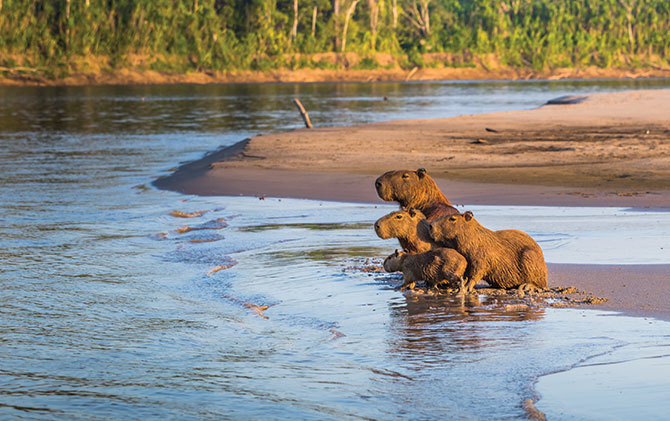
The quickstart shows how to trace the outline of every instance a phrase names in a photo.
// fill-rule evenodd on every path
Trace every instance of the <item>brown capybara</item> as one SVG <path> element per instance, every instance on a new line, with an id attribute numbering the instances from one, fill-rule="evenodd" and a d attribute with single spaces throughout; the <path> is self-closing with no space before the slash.
<path id="1" fill-rule="evenodd" d="M 386 201 L 397 201 L 403 209 L 413 208 L 421 211 L 429 222 L 446 215 L 459 214 L 458 210 L 456 210 L 440 190 L 433 179 L 428 175 L 425 169 L 421 168 L 415 171 L 405 170 L 388 171 L 376 179 L 375 186 L 379 197 Z"/>
<path id="2" fill-rule="evenodd" d="M 434 241 L 439 242 L 448 241 L 454 244 L 454 248 L 466 258 L 468 265 L 465 275 L 466 281 L 463 292 L 468 292 L 473 290 L 475 284 L 480 280 L 484 280 L 492 286 L 507 289 L 517 287 L 530 287 L 547 288 L 547 270 L 541 247 L 527 234 L 517 230 L 506 230 L 492 231 L 482 226 L 473 216 L 471 211 L 461 215 L 453 215 L 440 218 L 430 224 L 430 234 Z"/>
<path id="3" fill-rule="evenodd" d="M 377 220 L 374 225 L 375 232 L 381 239 L 397 238 L 402 248 L 410 254 L 422 253 L 438 247 L 429 234 L 429 225 L 422 212 L 412 209 L 393 212 Z"/>
<path id="4" fill-rule="evenodd" d="M 417 254 L 412 254 L 396 251 L 385 259 L 384 264 L 384 269 L 388 272 L 403 272 L 403 289 L 413 289 L 416 282 L 425 281 L 428 287 L 434 287 L 446 283 L 448 286 L 455 287 L 459 285 L 467 266 L 467 261 L 463 256 L 453 249 L 445 248 L 438 248 L 433 250 Z"/>

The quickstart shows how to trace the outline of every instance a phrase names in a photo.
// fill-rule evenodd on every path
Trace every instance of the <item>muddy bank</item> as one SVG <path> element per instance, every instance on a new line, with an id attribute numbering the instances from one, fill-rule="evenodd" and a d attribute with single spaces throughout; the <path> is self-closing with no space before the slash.
<path id="1" fill-rule="evenodd" d="M 411 69 L 407 70 L 399 68 L 366 69 L 281 69 L 265 71 L 190 71 L 182 73 L 163 72 L 137 67 L 117 69 L 101 69 L 74 71 L 71 75 L 53 79 L 37 69 L 0 69 L 0 86 L 80 86 L 103 85 L 138 85 L 272 83 L 356 82 L 393 82 L 449 80 L 522 80 L 543 79 L 550 80 L 573 79 L 615 79 L 666 78 L 670 77 L 670 68 L 628 69 L 604 69 L 592 67 L 580 69 L 558 69 L 543 71 L 502 67 L 490 67 L 480 64 L 473 67 L 458 68 L 454 67 Z"/>

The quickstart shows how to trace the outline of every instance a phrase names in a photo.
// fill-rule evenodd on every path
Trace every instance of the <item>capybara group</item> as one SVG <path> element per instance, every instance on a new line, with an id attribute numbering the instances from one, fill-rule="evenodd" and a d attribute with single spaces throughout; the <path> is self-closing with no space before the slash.
<path id="1" fill-rule="evenodd" d="M 392 212 L 377 220 L 374 225 L 375 232 L 381 239 L 397 238 L 403 250 L 412 254 L 425 252 L 437 247 L 430 236 L 429 231 L 429 224 L 421 211 L 411 209 Z"/>
<path id="2" fill-rule="evenodd" d="M 547 285 L 547 270 L 541 247 L 527 234 L 517 230 L 506 230 L 492 231 L 482 226 L 473 216 L 472 212 L 442 217 L 432 222 L 430 226 L 430 234 L 436 242 L 451 242 L 457 251 L 464 256 L 467 261 L 465 292 L 471 291 L 479 280 L 484 280 L 492 286 L 507 289 L 526 285 L 526 284 L 545 289 Z"/>
<path id="3" fill-rule="evenodd" d="M 458 286 L 467 266 L 467 262 L 465 258 L 455 250 L 446 248 L 440 248 L 417 254 L 410 254 L 406 252 L 400 252 L 396 251 L 385 259 L 384 264 L 384 269 L 388 272 L 396 272 L 401 271 L 403 274 L 403 288 L 413 289 L 417 282 L 424 281 L 428 287 L 434 287 L 446 284 L 447 286 L 454 287 Z"/>
<path id="4" fill-rule="evenodd" d="M 421 168 L 415 171 L 405 170 L 388 171 L 376 179 L 375 185 L 378 196 L 385 201 L 397 201 L 403 209 L 408 209 L 412 208 L 421 211 L 425 216 L 428 221 L 432 221 L 440 217 L 459 213 L 440 190 L 433 179 L 428 175 L 425 169 Z"/>

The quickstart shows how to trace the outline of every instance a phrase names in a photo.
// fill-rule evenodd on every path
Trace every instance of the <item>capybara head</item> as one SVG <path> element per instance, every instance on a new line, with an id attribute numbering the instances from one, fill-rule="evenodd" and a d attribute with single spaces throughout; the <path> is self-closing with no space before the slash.
<path id="1" fill-rule="evenodd" d="M 414 209 L 396 211 L 386 215 L 376 221 L 374 225 L 375 231 L 379 237 L 383 239 L 396 238 L 409 238 L 416 236 L 417 226 L 421 220 L 425 220 L 425 217 L 422 212 Z"/>
<path id="2" fill-rule="evenodd" d="M 421 168 L 415 171 L 407 170 L 399 170 L 386 172 L 376 180 L 375 185 L 378 195 L 382 199 L 386 201 L 398 201 L 403 208 L 411 208 L 423 209 L 424 206 L 429 206 L 437 202 L 451 204 L 441 192 L 434 181 L 427 173 L 425 169 Z"/>
<path id="3" fill-rule="evenodd" d="M 467 233 L 473 229 L 476 222 L 471 211 L 468 211 L 463 214 L 452 215 L 439 218 L 430 224 L 429 231 L 431 238 L 436 242 L 440 243 L 454 240 L 461 235 L 467 235 Z"/>
<path id="4" fill-rule="evenodd" d="M 403 251 L 400 252 L 396 249 L 394 253 L 388 256 L 385 260 L 383 264 L 384 270 L 387 272 L 397 272 L 402 270 L 402 265 L 403 257 L 407 253 Z"/>

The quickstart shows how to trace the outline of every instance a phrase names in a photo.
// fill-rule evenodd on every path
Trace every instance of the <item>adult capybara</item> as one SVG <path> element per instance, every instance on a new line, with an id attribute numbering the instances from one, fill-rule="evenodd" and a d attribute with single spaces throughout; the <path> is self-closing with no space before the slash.
<path id="1" fill-rule="evenodd" d="M 399 170 L 386 172 L 376 180 L 375 185 L 378 194 L 380 198 L 386 201 L 397 201 L 403 209 L 413 208 L 421 211 L 425 216 L 428 221 L 432 221 L 440 217 L 459 213 L 452 205 L 440 190 L 433 179 L 428 175 L 425 169 L 421 168 L 415 171 L 407 170 Z"/>
<path id="2" fill-rule="evenodd" d="M 429 224 L 426 220 L 422 212 L 412 209 L 393 212 L 377 220 L 374 225 L 375 232 L 381 239 L 397 238 L 402 248 L 410 254 L 422 253 L 438 247 L 429 234 Z"/>
<path id="3" fill-rule="evenodd" d="M 472 212 L 468 211 L 464 214 L 443 217 L 431 223 L 430 228 L 431 237 L 437 242 L 449 241 L 453 244 L 456 250 L 466 258 L 468 265 L 465 275 L 467 281 L 464 287 L 464 292 L 470 292 L 479 280 L 484 280 L 492 286 L 506 289 L 529 285 L 545 289 L 547 285 L 547 270 L 541 247 L 527 234 L 517 230 L 506 230 L 492 231 L 482 226 L 473 216 Z"/>
<path id="4" fill-rule="evenodd" d="M 425 281 L 428 287 L 434 287 L 445 283 L 449 286 L 453 287 L 458 286 L 467 266 L 467 261 L 463 256 L 453 249 L 445 248 L 439 248 L 427 252 L 416 254 L 412 254 L 396 251 L 385 259 L 384 264 L 384 269 L 388 272 L 403 272 L 403 289 L 413 289 L 416 282 Z"/>

